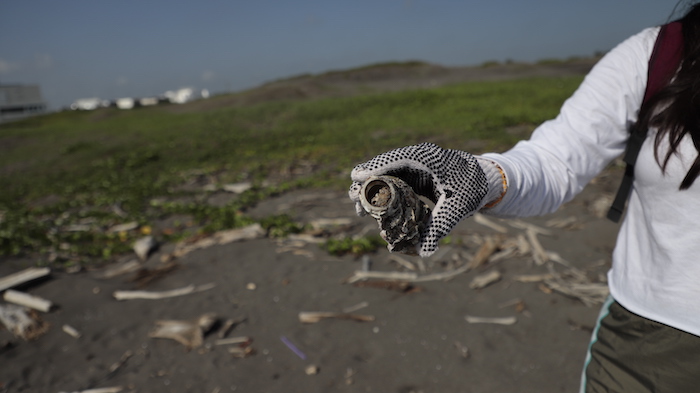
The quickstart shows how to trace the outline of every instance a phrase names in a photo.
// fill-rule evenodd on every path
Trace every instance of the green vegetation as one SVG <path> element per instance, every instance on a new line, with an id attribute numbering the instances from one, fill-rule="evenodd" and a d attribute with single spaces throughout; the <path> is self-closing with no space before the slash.
<path id="1" fill-rule="evenodd" d="M 341 256 L 347 254 L 351 254 L 357 256 L 373 252 L 380 248 L 386 246 L 386 242 L 379 236 L 368 236 L 357 238 L 348 237 L 328 239 L 322 246 L 322 248 L 332 255 Z"/>
<path id="2" fill-rule="evenodd" d="M 506 149 L 523 136 L 508 131 L 514 127 L 529 129 L 556 115 L 561 104 L 580 83 L 581 77 L 568 77 L 468 83 L 433 89 L 371 94 L 353 97 L 296 101 L 278 101 L 254 105 L 184 111 L 174 106 L 144 108 L 131 111 L 104 109 L 92 112 L 62 112 L 0 126 L 0 256 L 24 253 L 58 253 L 73 261 L 108 257 L 127 251 L 135 237 L 142 235 L 138 230 L 109 234 L 104 231 L 73 231 L 78 225 L 102 228 L 135 220 L 143 228 L 172 215 L 185 215 L 191 223 L 163 233 L 173 239 L 252 223 L 245 210 L 265 198 L 299 187 L 347 187 L 349 170 L 356 164 L 390 148 L 426 141 L 474 152 Z M 217 185 L 246 180 L 257 185 L 224 206 L 214 207 L 202 201 L 203 188 L 193 186 L 201 178 L 213 179 Z M 271 218 L 267 228 L 271 237 L 302 230 L 288 218 Z M 265 179 L 276 186 L 263 187 Z"/>

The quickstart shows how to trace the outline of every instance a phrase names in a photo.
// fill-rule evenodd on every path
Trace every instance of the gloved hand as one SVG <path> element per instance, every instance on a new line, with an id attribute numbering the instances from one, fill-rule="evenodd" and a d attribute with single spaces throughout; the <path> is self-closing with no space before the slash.
<path id="1" fill-rule="evenodd" d="M 428 225 L 420 235 L 419 254 L 424 257 L 432 255 L 438 249 L 438 241 L 445 236 L 463 219 L 472 215 L 481 209 L 488 203 L 498 199 L 506 191 L 501 169 L 492 161 L 475 157 L 467 152 L 445 149 L 431 143 L 423 143 L 418 145 L 403 147 L 379 155 L 367 162 L 356 166 L 351 173 L 353 183 L 349 190 L 349 196 L 356 204 L 356 212 L 361 216 L 366 214 L 360 203 L 359 193 L 362 183 L 371 176 L 388 175 L 398 177 L 410 185 L 417 194 L 426 197 L 435 203 Z"/>

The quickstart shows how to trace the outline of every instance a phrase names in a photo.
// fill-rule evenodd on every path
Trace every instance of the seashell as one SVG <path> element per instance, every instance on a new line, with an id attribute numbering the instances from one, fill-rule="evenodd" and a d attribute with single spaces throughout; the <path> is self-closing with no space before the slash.
<path id="1" fill-rule="evenodd" d="M 360 202 L 365 211 L 378 221 L 381 237 L 387 242 L 389 251 L 394 252 L 399 252 L 411 255 L 417 255 L 417 247 L 420 241 L 420 235 L 425 228 L 430 216 L 431 210 L 415 193 L 407 183 L 397 177 L 389 176 L 372 176 L 363 183 L 360 192 Z"/>

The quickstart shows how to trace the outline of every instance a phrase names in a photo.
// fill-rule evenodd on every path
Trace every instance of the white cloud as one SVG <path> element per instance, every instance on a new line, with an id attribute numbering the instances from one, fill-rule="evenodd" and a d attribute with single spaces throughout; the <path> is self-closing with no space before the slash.
<path id="1" fill-rule="evenodd" d="M 129 81 L 127 77 L 121 76 L 115 81 L 115 82 L 117 86 L 122 86 L 127 85 Z"/>
<path id="2" fill-rule="evenodd" d="M 0 60 L 0 74 L 6 74 L 14 71 L 19 68 L 19 64 L 8 61 L 1 59 Z"/>
<path id="3" fill-rule="evenodd" d="M 215 77 L 215 73 L 212 71 L 207 70 L 202 73 L 201 78 L 205 82 L 213 80 Z"/>

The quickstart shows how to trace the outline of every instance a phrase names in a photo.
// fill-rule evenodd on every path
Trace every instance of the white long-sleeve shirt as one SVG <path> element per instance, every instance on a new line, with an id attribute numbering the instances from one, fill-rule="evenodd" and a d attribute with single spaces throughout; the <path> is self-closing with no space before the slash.
<path id="1" fill-rule="evenodd" d="M 597 63 L 574 94 L 564 104 L 559 115 L 536 129 L 529 140 L 520 142 L 503 154 L 490 153 L 482 156 L 498 163 L 507 175 L 508 188 L 505 196 L 499 204 L 489 210 L 489 214 L 505 217 L 539 215 L 555 211 L 560 205 L 570 200 L 614 159 L 623 153 L 629 135 L 628 126 L 636 121 L 646 86 L 648 62 L 660 28 L 647 28 L 621 43 Z M 634 313 L 693 334 L 700 336 L 700 178 L 687 190 L 679 192 L 679 186 L 698 153 L 688 135 L 682 142 L 678 154 L 671 157 L 664 175 L 654 156 L 654 130 L 650 130 L 636 162 L 634 184 L 614 251 L 612 267 L 608 274 L 611 295 L 621 304 Z M 662 158 L 668 146 L 661 144 Z"/>

